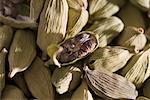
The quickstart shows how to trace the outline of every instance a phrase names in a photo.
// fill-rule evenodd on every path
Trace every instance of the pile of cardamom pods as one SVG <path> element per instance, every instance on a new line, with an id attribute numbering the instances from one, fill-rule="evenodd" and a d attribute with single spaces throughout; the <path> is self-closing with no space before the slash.
<path id="1" fill-rule="evenodd" d="M 0 0 L 0 100 L 35 100 L 33 99 L 42 100 L 117 100 L 150 100 L 150 0 Z"/>

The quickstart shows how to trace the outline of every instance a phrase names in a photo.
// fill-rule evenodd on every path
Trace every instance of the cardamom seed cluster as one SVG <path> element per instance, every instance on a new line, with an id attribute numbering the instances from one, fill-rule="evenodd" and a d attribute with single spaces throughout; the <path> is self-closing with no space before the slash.
<path id="1" fill-rule="evenodd" d="M 150 100 L 150 0 L 0 0 L 0 100 L 35 100 L 33 99 L 42 100 Z"/>

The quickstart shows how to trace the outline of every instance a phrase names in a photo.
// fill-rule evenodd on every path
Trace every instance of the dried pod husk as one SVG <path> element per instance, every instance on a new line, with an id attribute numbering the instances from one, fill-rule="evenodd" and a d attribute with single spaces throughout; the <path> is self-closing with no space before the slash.
<path id="1" fill-rule="evenodd" d="M 150 91 L 149 93 L 150 89 L 150 79 L 148 79 L 145 83 L 143 89 L 143 95 L 148 98 L 150 99 Z"/>
<path id="2" fill-rule="evenodd" d="M 9 77 L 12 78 L 17 72 L 21 72 L 25 70 L 29 67 L 36 55 L 36 41 L 35 36 L 33 32 L 28 30 L 20 30 L 16 31 L 16 32 L 14 36 L 14 38 L 11 45 L 8 57 L 9 65 L 10 74 Z"/>
<path id="3" fill-rule="evenodd" d="M 24 74 L 22 73 L 17 73 L 13 78 L 14 83 L 22 90 L 22 93 L 23 91 L 26 97 L 31 97 L 31 94 L 27 86 L 26 82 L 24 78 Z"/>
<path id="4" fill-rule="evenodd" d="M 93 90 L 95 94 L 101 97 L 106 98 L 106 100 L 113 99 L 135 99 L 137 97 L 138 93 L 135 88 L 134 84 L 133 84 L 125 78 L 117 74 L 112 73 L 109 71 L 103 68 L 100 70 L 99 71 L 95 70 L 90 70 L 86 65 L 84 68 L 85 73 L 85 77 L 89 87 Z"/>
<path id="5" fill-rule="evenodd" d="M 0 97 L 1 99 L 1 95 L 3 88 L 4 90 L 5 84 L 5 63 L 7 51 L 5 48 L 3 48 L 0 53 Z"/>
<path id="6" fill-rule="evenodd" d="M 120 7 L 122 7 L 124 5 L 125 1 L 126 0 L 88 0 L 89 2 L 89 8 L 90 20 L 94 20 L 104 18 L 109 17 L 113 15 L 119 11 Z"/>
<path id="7" fill-rule="evenodd" d="M 148 11 L 150 7 L 150 0 L 130 0 L 131 3 L 140 8 L 140 9 L 144 11 Z"/>
<path id="8" fill-rule="evenodd" d="M 94 100 L 91 93 L 90 92 L 88 88 L 88 86 L 86 82 L 86 80 L 83 80 L 81 84 L 74 92 L 71 98 L 71 100 Z"/>
<path id="9" fill-rule="evenodd" d="M 91 69 L 100 70 L 102 69 L 100 68 L 104 68 L 110 71 L 110 72 L 114 72 L 124 67 L 128 61 L 133 55 L 134 54 L 132 54 L 126 49 L 125 48 L 116 46 L 112 47 L 106 46 L 108 47 L 100 48 L 99 48 L 96 50 L 87 58 L 86 62 Z"/>
<path id="10" fill-rule="evenodd" d="M 27 99 L 22 91 L 18 88 L 16 86 L 7 84 L 4 89 L 4 90 L 2 94 L 2 99 L 0 100 L 27 100 Z"/>
<path id="11" fill-rule="evenodd" d="M 99 47 L 103 47 L 110 43 L 119 33 L 123 30 L 124 26 L 123 22 L 117 17 L 113 16 L 113 17 L 103 19 L 103 20 L 98 21 L 94 22 L 95 23 L 86 30 L 90 31 L 94 32 L 94 33 L 99 35 L 99 40 L 98 38 L 99 42 Z"/>
<path id="12" fill-rule="evenodd" d="M 123 69 L 121 73 L 122 75 L 130 81 L 134 83 L 135 84 L 137 88 L 141 87 L 141 86 L 144 82 L 150 75 L 150 46 L 148 45 L 144 51 L 142 51 L 139 53 L 133 56 L 132 58 L 128 63 Z"/>
<path id="13" fill-rule="evenodd" d="M 40 16 L 40 20 L 38 30 L 37 43 L 41 50 L 45 52 L 46 54 L 47 52 L 47 48 L 49 45 L 61 43 L 60 42 L 64 39 L 66 32 L 68 17 L 68 5 L 66 0 L 46 0 L 45 3 L 43 10 Z"/>
<path id="14" fill-rule="evenodd" d="M 12 0 L 13 1 L 9 0 L 1 0 L 0 3 L 0 7 L 1 5 L 0 10 L 0 22 L 1 22 L 12 27 L 17 28 L 23 29 L 24 28 L 36 28 L 37 26 L 37 25 L 36 21 L 35 21 L 31 19 L 29 14 L 27 15 L 29 16 L 23 15 L 22 14 L 27 12 L 30 13 L 29 9 L 28 9 L 29 7 L 22 6 L 23 7 L 21 9 L 23 9 L 21 13 L 20 14 L 20 8 L 21 6 L 17 7 L 19 6 L 17 5 L 23 4 L 23 2 L 15 2 Z M 27 4 L 26 6 L 28 6 Z"/>
<path id="15" fill-rule="evenodd" d="M 48 52 L 48 54 L 52 59 L 55 65 L 57 65 L 59 67 L 66 65 L 72 64 L 81 59 L 85 57 L 94 51 L 95 51 L 95 50 L 98 46 L 98 35 L 96 35 L 92 32 L 88 31 L 85 31 L 81 32 L 74 37 L 72 38 L 67 39 L 63 42 L 59 45 L 61 46 L 50 45 L 47 50 Z"/>
<path id="16" fill-rule="evenodd" d="M 54 93 L 53 88 L 51 82 L 51 74 L 50 70 L 46 67 L 44 66 L 44 62 L 39 58 L 37 57 L 33 62 L 29 69 L 24 72 L 24 76 L 28 87 L 33 96 L 38 99 L 43 100 L 54 100 Z"/>
<path id="17" fill-rule="evenodd" d="M 87 0 L 67 0 L 68 4 L 69 7 L 74 9 L 78 10 L 82 8 L 87 9 L 88 5 L 88 4 Z"/>
<path id="18" fill-rule="evenodd" d="M 1 27 L 0 25 L 0 51 L 4 48 L 8 49 L 10 45 L 11 41 L 13 37 L 13 31 L 11 27 L 6 25 L 2 25 Z"/>
<path id="19" fill-rule="evenodd" d="M 145 22 L 142 12 L 140 10 L 130 3 L 128 3 L 119 11 L 118 15 L 122 20 L 126 28 L 128 26 L 140 27 L 144 29 L 146 28 Z"/>
<path id="20" fill-rule="evenodd" d="M 69 38 L 73 37 L 81 31 L 82 29 L 86 24 L 88 20 L 89 14 L 88 16 L 88 11 L 84 8 L 79 9 L 81 10 L 76 10 L 72 8 L 69 9 L 68 21 L 67 30 L 66 39 Z"/>
<path id="21" fill-rule="evenodd" d="M 72 64 L 74 65 L 70 65 L 60 68 L 56 68 L 53 73 L 52 78 L 52 82 L 55 87 L 56 87 L 56 91 L 60 94 L 62 94 L 68 91 L 70 91 L 76 88 L 79 84 L 81 80 L 81 78 L 82 72 L 80 68 L 82 67 L 82 64 L 81 64 L 77 62 L 78 63 Z"/>
<path id="22" fill-rule="evenodd" d="M 128 48 L 132 48 L 132 46 L 134 50 L 132 50 L 136 52 L 136 53 L 143 49 L 145 46 L 147 41 L 146 36 L 144 33 L 144 29 L 140 28 L 132 27 L 133 26 L 130 26 L 126 27 L 122 33 L 121 33 L 117 39 L 117 44 L 121 46 L 127 47 Z"/>
<path id="23" fill-rule="evenodd" d="M 150 100 L 149 98 L 142 96 L 140 96 L 135 99 L 137 100 Z"/>

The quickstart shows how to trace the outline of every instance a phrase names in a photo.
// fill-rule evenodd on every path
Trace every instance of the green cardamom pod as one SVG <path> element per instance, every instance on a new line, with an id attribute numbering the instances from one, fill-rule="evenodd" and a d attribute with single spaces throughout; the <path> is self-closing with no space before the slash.
<path id="1" fill-rule="evenodd" d="M 74 37 L 72 38 L 67 39 L 58 46 L 59 45 L 50 45 L 47 50 L 48 51 L 48 55 L 52 58 L 52 62 L 59 67 L 66 65 L 72 64 L 79 60 L 84 58 L 95 50 L 98 46 L 98 35 L 94 35 L 93 32 L 88 31 L 85 31 L 81 32 Z"/>
<path id="2" fill-rule="evenodd" d="M 91 93 L 90 92 L 88 88 L 88 86 L 86 82 L 86 80 L 83 80 L 81 84 L 74 92 L 71 98 L 71 100 L 80 100 L 78 99 L 83 100 L 94 100 Z"/>
<path id="3" fill-rule="evenodd" d="M 89 87 L 92 89 L 95 94 L 103 98 L 105 98 L 105 100 L 114 99 L 136 99 L 137 95 L 138 97 L 138 92 L 137 92 L 135 87 L 134 84 L 133 84 L 125 78 L 117 74 L 113 73 L 112 73 L 104 68 L 100 68 L 102 69 L 98 71 L 96 70 L 90 70 L 86 65 L 84 68 L 85 73 L 85 77 Z"/>
<path id="4" fill-rule="evenodd" d="M 9 85 L 7 84 L 4 89 L 4 90 L 2 94 L 2 99 L 0 100 L 28 100 L 25 96 L 24 94 L 20 89 L 13 85 Z"/>
<path id="5" fill-rule="evenodd" d="M 24 71 L 24 76 L 28 87 L 30 91 L 34 97 L 40 100 L 54 100 L 54 96 L 53 89 L 51 82 L 51 74 L 50 70 L 46 67 L 44 66 L 44 62 L 39 58 L 38 57 L 33 61 L 32 65 L 27 69 L 29 70 Z"/>
<path id="6" fill-rule="evenodd" d="M 46 0 L 43 10 L 40 16 L 40 20 L 38 30 L 37 43 L 40 48 L 40 49 L 46 53 L 47 53 L 47 47 L 50 45 L 55 44 L 59 44 L 65 37 L 67 25 L 68 17 L 68 5 L 66 0 Z"/>
<path id="7" fill-rule="evenodd" d="M 35 36 L 33 32 L 28 30 L 20 30 L 16 31 L 14 38 L 11 45 L 8 57 L 9 65 L 10 75 L 8 76 L 12 78 L 17 72 L 21 72 L 25 70 L 29 67 L 36 55 L 36 41 Z"/>
<path id="8" fill-rule="evenodd" d="M 139 98 L 138 96 L 136 100 L 150 100 L 149 98 L 143 96 L 139 96 Z"/>
<path id="9" fill-rule="evenodd" d="M 99 21 L 95 21 L 93 25 L 92 25 L 86 30 L 90 31 L 94 32 L 94 33 L 99 35 L 99 40 L 98 38 L 99 42 L 99 47 L 103 47 L 110 43 L 118 34 L 119 36 L 119 33 L 123 30 L 124 26 L 123 22 L 117 17 L 113 17 L 115 16 L 109 18 L 105 18 L 105 19 Z"/>
<path id="10" fill-rule="evenodd" d="M 0 53 L 0 97 L 1 99 L 1 95 L 3 88 L 4 90 L 5 84 L 5 65 L 6 55 L 8 51 L 4 48 L 3 48 Z"/>
<path id="11" fill-rule="evenodd" d="M 106 46 L 108 47 L 100 48 L 99 48 L 92 53 L 87 59 L 86 62 L 91 69 L 100 70 L 102 69 L 100 68 L 104 68 L 110 71 L 110 72 L 114 72 L 124 67 L 128 61 L 133 55 L 134 54 L 132 54 L 126 49 L 122 47 L 118 47 L 116 46 L 112 47 Z"/>
<path id="12" fill-rule="evenodd" d="M 150 79 L 148 79 L 144 84 L 143 91 L 143 95 L 148 98 L 150 99 L 150 91 L 149 93 L 150 89 Z"/>
<path id="13" fill-rule="evenodd" d="M 60 94 L 62 94 L 68 91 L 70 91 L 76 88 L 79 84 L 81 80 L 81 78 L 82 72 L 80 68 L 82 67 L 82 64 L 78 63 L 74 63 L 76 64 L 65 66 L 66 67 L 56 68 L 54 71 L 52 77 L 52 82 L 55 87 L 57 92 Z"/>

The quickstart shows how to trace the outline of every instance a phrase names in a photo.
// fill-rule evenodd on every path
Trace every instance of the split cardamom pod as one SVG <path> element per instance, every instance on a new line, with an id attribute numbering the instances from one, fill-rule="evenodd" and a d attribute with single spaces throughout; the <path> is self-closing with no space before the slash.
<path id="1" fill-rule="evenodd" d="M 0 51 L 4 48 L 8 49 L 10 45 L 11 41 L 13 37 L 13 31 L 11 27 L 6 25 L 2 25 L 1 27 L 0 25 Z"/>
<path id="2" fill-rule="evenodd" d="M 81 9 L 83 7 L 85 9 L 87 9 L 88 5 L 88 4 L 87 0 L 67 0 L 69 7 L 77 10 Z"/>
<path id="3" fill-rule="evenodd" d="M 104 68 L 110 71 L 110 72 L 114 72 L 124 67 L 128 61 L 128 60 L 134 55 L 129 52 L 129 51 L 122 47 L 118 47 L 116 46 L 112 47 L 106 46 L 108 47 L 100 48 L 99 48 L 96 50 L 88 57 L 86 62 L 91 69 L 100 70 L 102 69 L 100 68 Z"/>
<path id="4" fill-rule="evenodd" d="M 0 53 L 0 97 L 1 99 L 1 95 L 3 88 L 4 90 L 5 84 L 5 68 L 6 64 L 5 66 L 6 55 L 8 51 L 7 52 L 6 48 L 3 48 Z"/>
<path id="5" fill-rule="evenodd" d="M 90 92 L 88 88 L 88 86 L 85 80 L 83 80 L 81 84 L 74 92 L 71 98 L 71 100 L 80 100 L 78 99 L 83 100 L 94 100 L 91 93 Z"/>
<path id="6" fill-rule="evenodd" d="M 13 85 L 9 85 L 7 84 L 4 89 L 3 93 L 2 94 L 2 99 L 0 100 L 27 100 L 27 99 L 23 93 L 20 89 Z"/>
<path id="7" fill-rule="evenodd" d="M 136 98 L 138 94 L 138 92 L 137 92 L 135 87 L 134 84 L 133 84 L 125 78 L 117 74 L 112 73 L 109 71 L 103 68 L 100 70 L 99 71 L 95 70 L 90 70 L 86 65 L 84 68 L 85 73 L 85 77 L 89 87 L 93 90 L 95 94 L 101 97 L 106 98 L 106 100 L 113 99 L 136 99 Z"/>
<path id="8" fill-rule="evenodd" d="M 10 74 L 9 77 L 12 78 L 17 72 L 21 72 L 25 70 L 29 67 L 36 55 L 36 41 L 35 36 L 33 32 L 28 30 L 20 30 L 16 31 L 14 38 L 11 45 L 8 57 L 9 65 Z"/>
<path id="9" fill-rule="evenodd" d="M 140 28 L 132 27 L 129 27 L 129 26 L 124 29 L 124 30 L 119 36 L 117 40 L 117 44 L 128 48 L 132 48 L 132 46 L 134 50 L 132 51 L 135 51 L 137 53 L 145 47 L 147 41 L 146 37 L 144 33 L 144 29 Z"/>
<path id="10" fill-rule="evenodd" d="M 72 64 L 81 59 L 85 57 L 91 53 L 97 48 L 98 44 L 98 36 L 93 34 L 93 33 L 88 31 L 84 31 L 80 33 L 75 36 L 75 37 L 67 39 L 59 45 L 61 46 L 57 48 L 53 48 L 57 46 L 51 45 L 50 45 L 47 50 L 48 50 L 48 54 L 53 60 L 54 64 L 58 66 L 59 67 L 66 65 Z"/>
<path id="11" fill-rule="evenodd" d="M 118 15 L 122 20 L 125 26 L 125 27 L 130 26 L 136 27 L 140 27 L 144 29 L 146 28 L 145 22 L 142 12 L 137 8 L 135 6 L 128 2 L 118 13 Z"/>
<path id="12" fill-rule="evenodd" d="M 141 87 L 141 86 L 144 82 L 150 75 L 150 45 L 147 45 L 147 46 L 144 51 L 142 51 L 139 53 L 133 56 L 132 58 L 128 63 L 123 69 L 122 71 L 122 75 L 130 81 L 134 83 L 137 87 L 137 88 Z"/>
<path id="13" fill-rule="evenodd" d="M 130 0 L 131 3 L 138 7 L 142 10 L 144 11 L 148 11 L 150 8 L 150 0 Z"/>
<path id="14" fill-rule="evenodd" d="M 125 0 L 88 0 L 89 2 L 89 8 L 90 20 L 96 20 L 102 18 L 110 17 L 111 16 L 118 12 L 121 6 L 122 8 L 123 4 L 124 6 Z"/>
<path id="15" fill-rule="evenodd" d="M 69 9 L 68 21 L 67 30 L 66 39 L 69 38 L 73 37 L 81 31 L 82 29 L 86 24 L 88 20 L 88 15 L 89 17 L 88 12 L 85 8 L 82 8 L 78 10 L 76 10 L 72 8 Z"/>
<path id="16" fill-rule="evenodd" d="M 143 88 L 143 92 L 144 96 L 150 99 L 150 91 L 149 93 L 150 89 L 150 79 L 148 79 L 145 83 Z"/>
<path id="17" fill-rule="evenodd" d="M 118 34 L 119 36 L 119 33 L 123 30 L 124 26 L 123 22 L 118 17 L 112 16 L 114 17 L 106 18 L 104 19 L 99 21 L 95 21 L 93 25 L 90 25 L 92 26 L 87 29 L 89 31 L 95 32 L 94 33 L 99 35 L 99 40 L 98 38 L 99 42 L 99 47 L 103 47 L 110 43 Z"/>
<path id="18" fill-rule="evenodd" d="M 45 3 L 43 10 L 40 16 L 40 20 L 38 30 L 37 43 L 41 50 L 45 52 L 46 54 L 47 52 L 47 47 L 50 45 L 55 44 L 59 44 L 64 39 L 66 32 L 68 17 L 68 5 L 66 0 L 46 0 Z"/>
<path id="19" fill-rule="evenodd" d="M 66 67 L 56 68 L 54 71 L 52 77 L 52 82 L 55 87 L 56 87 L 56 91 L 60 94 L 62 94 L 68 91 L 70 91 L 76 88 L 80 82 L 81 80 L 81 78 L 82 72 L 80 68 L 82 67 L 82 64 L 78 63 L 74 63 L 76 64 L 65 66 Z"/>
<path id="20" fill-rule="evenodd" d="M 0 10 L 0 22 L 1 22 L 12 27 L 17 28 L 22 28 L 20 29 L 25 28 L 30 28 L 28 27 L 32 28 L 36 28 L 37 26 L 37 25 L 36 21 L 33 20 L 29 17 L 31 16 L 25 16 L 20 14 L 23 14 L 19 12 L 20 6 L 18 9 L 18 5 L 25 3 L 21 1 L 22 2 L 15 2 L 12 0 L 1 0 L 0 3 L 0 7 L 1 5 Z M 25 9 L 21 11 L 25 11 L 25 13 L 30 9 L 26 9 L 26 7 L 24 6 L 21 6 L 24 8 L 25 7 Z M 27 4 L 26 6 L 28 6 Z M 30 14 L 30 11 L 29 12 Z"/>
<path id="21" fill-rule="evenodd" d="M 50 70 L 46 67 L 44 66 L 44 62 L 39 58 L 37 57 L 33 62 L 29 69 L 24 72 L 24 76 L 28 87 L 33 96 L 37 99 L 42 100 L 54 100 L 54 96 L 53 89 L 51 82 L 51 74 Z"/>

